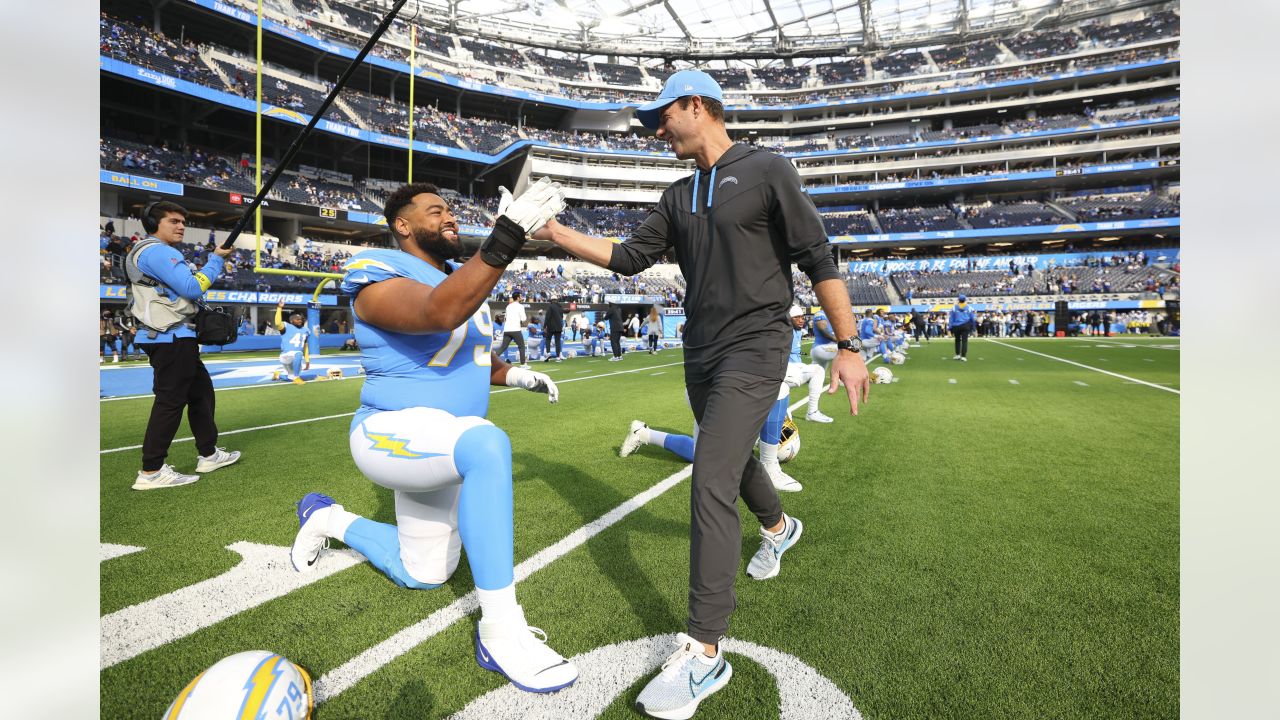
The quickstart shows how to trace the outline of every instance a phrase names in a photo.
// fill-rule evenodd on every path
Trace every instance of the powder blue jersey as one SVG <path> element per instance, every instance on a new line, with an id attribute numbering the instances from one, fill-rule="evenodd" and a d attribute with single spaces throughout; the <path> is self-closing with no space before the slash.
<path id="1" fill-rule="evenodd" d="M 788 361 L 790 363 L 802 363 L 801 346 L 803 332 L 799 329 L 793 329 L 793 335 L 791 349 Z"/>
<path id="2" fill-rule="evenodd" d="M 354 310 L 353 298 L 354 335 L 361 352 L 361 361 L 366 377 L 361 394 L 361 406 L 352 421 L 352 430 L 374 412 L 420 407 L 441 409 L 456 416 L 486 416 L 488 405 L 493 327 L 487 306 L 483 305 L 469 320 L 451 332 L 416 335 L 393 332 L 363 321 Z M 360 253 L 345 263 L 341 291 L 355 298 L 362 289 L 382 280 L 403 277 L 434 287 L 446 278 L 446 274 L 420 259 L 403 251 L 377 249 Z M 451 269 L 459 266 L 449 263 Z"/>
<path id="3" fill-rule="evenodd" d="M 838 338 L 834 337 L 834 329 L 831 324 L 824 311 L 820 311 L 812 317 L 812 329 L 815 340 L 815 344 L 827 344 L 837 342 Z M 826 330 L 820 329 L 817 322 L 822 321 L 826 323 Z"/>
<path id="4" fill-rule="evenodd" d="M 298 327 L 287 321 L 281 334 L 281 353 L 294 352 L 302 352 L 306 347 L 311 331 L 308 325 L 304 323 L 302 327 Z"/>
<path id="5" fill-rule="evenodd" d="M 875 317 L 864 317 L 859 323 L 859 338 L 863 340 L 875 339 L 877 324 Z"/>

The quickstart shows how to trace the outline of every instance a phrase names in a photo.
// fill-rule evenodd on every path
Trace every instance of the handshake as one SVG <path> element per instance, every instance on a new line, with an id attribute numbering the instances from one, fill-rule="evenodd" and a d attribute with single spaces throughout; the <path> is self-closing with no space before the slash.
<path id="1" fill-rule="evenodd" d="M 500 187 L 500 201 L 494 230 L 481 245 L 480 258 L 487 264 L 496 268 L 504 268 L 512 261 L 531 235 L 564 210 L 565 204 L 562 186 L 544 177 L 524 191 L 519 197 L 515 197 L 504 187 Z"/>
<path id="2" fill-rule="evenodd" d="M 561 213 L 566 206 L 562 185 L 553 182 L 547 177 L 543 177 L 524 191 L 519 197 L 514 197 L 510 191 L 503 186 L 499 186 L 500 200 L 498 208 L 498 216 L 504 216 L 522 227 L 526 235 L 530 235 Z"/>

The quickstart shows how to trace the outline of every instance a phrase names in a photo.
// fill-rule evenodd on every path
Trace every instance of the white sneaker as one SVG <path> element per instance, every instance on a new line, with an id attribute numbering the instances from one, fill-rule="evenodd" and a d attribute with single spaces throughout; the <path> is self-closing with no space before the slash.
<path id="1" fill-rule="evenodd" d="M 955 360 L 959 360 L 962 359 L 960 355 L 958 354 L 957 354 L 953 356 L 954 361 Z"/>
<path id="2" fill-rule="evenodd" d="M 546 645 L 547 634 L 541 629 L 528 626 L 522 608 L 515 615 L 496 620 L 480 619 L 476 633 L 476 661 L 482 668 L 502 674 L 517 687 L 528 692 L 548 693 L 565 688 L 574 683 L 578 676 L 578 669 L 574 664 Z"/>
<path id="3" fill-rule="evenodd" d="M 196 468 L 196 473 L 206 473 L 234 463 L 240 458 L 241 453 L 238 451 L 227 452 L 224 448 L 217 447 L 212 455 L 208 456 L 199 456 Z"/>
<path id="4" fill-rule="evenodd" d="M 802 484 L 784 472 L 776 462 L 761 462 L 772 483 L 776 490 L 784 492 L 800 492 L 803 488 Z"/>
<path id="5" fill-rule="evenodd" d="M 806 414 L 806 420 L 813 422 L 824 423 L 832 423 L 834 418 L 827 416 L 819 411 L 815 410 Z"/>
<path id="6" fill-rule="evenodd" d="M 967 357 L 963 357 L 963 356 L 959 359 L 963 362 L 967 362 Z"/>
<path id="7" fill-rule="evenodd" d="M 526 363 L 522 363 L 516 366 L 516 367 L 520 369 L 523 369 L 527 370 L 532 369 L 530 365 Z"/>
<path id="8" fill-rule="evenodd" d="M 643 431 L 647 429 L 647 424 L 638 420 L 634 420 L 631 424 L 627 435 L 620 449 L 619 453 L 620 457 L 626 457 L 633 453 L 645 444 L 641 437 Z"/>
<path id="9" fill-rule="evenodd" d="M 692 716 L 701 702 L 725 686 L 732 676 L 732 666 L 726 661 L 723 649 L 713 661 L 705 656 L 703 644 L 685 633 L 680 633 L 675 637 L 679 647 L 663 664 L 659 673 L 646 685 L 637 698 L 636 709 L 649 716 L 666 720 L 686 720 Z"/>
<path id="10" fill-rule="evenodd" d="M 120 359 L 118 355 L 113 355 L 113 363 L 119 363 Z"/>
<path id="11" fill-rule="evenodd" d="M 158 489 L 181 486 L 193 483 L 199 480 L 199 475 L 185 475 L 178 472 L 170 464 L 166 464 L 158 471 L 149 475 L 140 470 L 132 487 L 136 490 L 143 490 Z"/>
<path id="12" fill-rule="evenodd" d="M 760 527 L 762 539 L 759 549 L 749 562 L 746 572 L 748 576 L 758 580 L 768 579 L 776 576 L 780 569 L 780 558 L 802 535 L 803 525 L 798 519 L 784 515 L 784 529 L 775 535 Z"/>

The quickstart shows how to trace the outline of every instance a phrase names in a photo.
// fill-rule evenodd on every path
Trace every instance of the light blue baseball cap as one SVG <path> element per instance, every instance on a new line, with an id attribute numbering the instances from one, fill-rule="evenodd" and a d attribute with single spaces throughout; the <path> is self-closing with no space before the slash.
<path id="1" fill-rule="evenodd" d="M 670 76 L 658 98 L 652 102 L 640 106 L 635 114 L 645 127 L 652 129 L 658 128 L 662 110 L 673 102 L 681 98 L 696 95 L 723 102 L 723 92 L 716 80 L 706 73 L 698 70 L 683 70 Z"/>

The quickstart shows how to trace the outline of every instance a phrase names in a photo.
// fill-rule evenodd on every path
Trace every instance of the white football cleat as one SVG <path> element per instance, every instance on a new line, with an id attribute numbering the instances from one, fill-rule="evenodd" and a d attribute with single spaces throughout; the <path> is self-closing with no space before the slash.
<path id="1" fill-rule="evenodd" d="M 161 489 L 191 484 L 199 480 L 199 475 L 185 475 L 176 471 L 172 465 L 166 464 L 158 471 L 149 475 L 140 470 L 131 489 L 140 490 Z"/>
<path id="2" fill-rule="evenodd" d="M 634 420 L 631 424 L 627 435 L 620 449 L 619 453 L 620 457 L 626 457 L 633 453 L 645 444 L 642 438 L 643 431 L 647 429 L 647 424 L 639 420 Z"/>
<path id="3" fill-rule="evenodd" d="M 517 687 L 528 692 L 549 693 L 572 685 L 578 677 L 578 669 L 574 664 L 546 645 L 546 633 L 541 629 L 528 626 L 522 608 L 513 615 L 496 620 L 480 619 L 475 637 L 477 662 L 482 668 L 502 674 Z"/>
<path id="4" fill-rule="evenodd" d="M 771 463 L 767 462 L 761 463 L 776 490 L 784 492 L 800 492 L 803 488 L 802 484 L 797 481 L 782 470 L 776 461 Z"/>
<path id="5" fill-rule="evenodd" d="M 784 515 L 784 528 L 775 535 L 760 527 L 762 539 L 760 548 L 749 562 L 746 572 L 748 576 L 758 580 L 768 579 L 777 575 L 780 569 L 780 558 L 802 535 L 803 525 L 798 519 Z"/>
<path id="6" fill-rule="evenodd" d="M 649 716 L 666 720 L 686 720 L 692 716 L 701 702 L 725 686 L 732 676 L 732 668 L 725 658 L 723 650 L 713 659 L 706 657 L 703 644 L 685 633 L 680 633 L 675 637 L 679 647 L 663 664 L 661 670 L 643 689 L 636 700 L 636 709 Z"/>
<path id="7" fill-rule="evenodd" d="M 819 411 L 815 410 L 806 414 L 805 419 L 812 422 L 825 423 L 832 423 L 834 418 L 827 416 Z"/>
<path id="8" fill-rule="evenodd" d="M 290 551 L 290 557 L 293 567 L 300 572 L 309 572 L 315 569 L 320 554 L 328 545 L 327 523 L 330 513 L 329 509 L 335 507 L 341 510 L 342 506 L 336 504 L 332 497 L 318 493 L 308 493 L 298 502 L 297 511 L 300 527 Z"/>
<path id="9" fill-rule="evenodd" d="M 241 454 L 238 450 L 229 452 L 224 448 L 216 447 L 214 453 L 209 456 L 198 456 L 196 468 L 196 473 L 206 473 L 237 462 Z"/>

